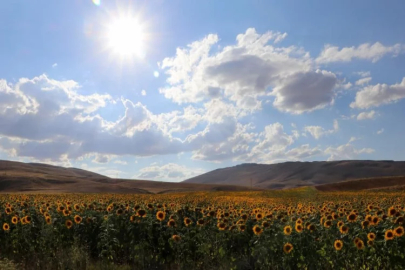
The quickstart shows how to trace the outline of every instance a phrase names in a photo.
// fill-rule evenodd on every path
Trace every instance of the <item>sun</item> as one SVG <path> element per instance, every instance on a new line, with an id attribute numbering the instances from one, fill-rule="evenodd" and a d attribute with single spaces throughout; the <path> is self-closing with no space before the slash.
<path id="1" fill-rule="evenodd" d="M 143 57 L 145 53 L 144 48 L 144 40 L 145 36 L 143 31 L 142 26 L 135 18 L 129 17 L 120 17 L 111 22 L 111 23 L 108 27 L 107 40 L 108 38 L 108 45 L 111 50 L 122 57 L 131 57 L 135 56 L 139 57 Z"/>

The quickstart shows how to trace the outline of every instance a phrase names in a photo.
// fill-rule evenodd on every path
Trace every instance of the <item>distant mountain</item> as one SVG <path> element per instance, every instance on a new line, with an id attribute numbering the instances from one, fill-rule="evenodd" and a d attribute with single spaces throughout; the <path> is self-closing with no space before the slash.
<path id="1" fill-rule="evenodd" d="M 237 165 L 237 166 L 214 170 L 210 172 L 185 180 L 184 183 L 217 184 L 248 186 L 252 186 L 258 188 L 283 189 L 304 186 L 311 186 L 335 183 L 347 180 L 354 179 L 383 177 L 388 176 L 405 176 L 405 161 L 394 161 L 346 160 L 341 161 L 300 162 L 289 162 L 274 164 L 257 164 L 253 163 Z"/>
<path id="2" fill-rule="evenodd" d="M 68 168 L 38 163 L 25 163 L 0 160 L 0 193 L 22 192 L 35 193 L 60 193 L 64 192 L 71 193 L 161 193 L 191 191 L 234 191 L 247 190 L 248 188 L 242 186 L 220 185 L 211 185 L 187 183 L 176 183 L 156 181 L 138 180 L 113 179 L 96 173 L 76 168 Z"/>

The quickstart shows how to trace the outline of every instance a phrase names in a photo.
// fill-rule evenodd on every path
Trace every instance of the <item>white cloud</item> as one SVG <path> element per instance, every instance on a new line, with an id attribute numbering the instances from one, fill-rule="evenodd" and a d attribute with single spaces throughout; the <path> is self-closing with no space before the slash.
<path id="1" fill-rule="evenodd" d="M 380 106 L 380 105 L 392 103 L 404 98 L 405 98 L 405 76 L 401 83 L 392 85 L 382 84 L 372 85 L 364 87 L 364 88 L 356 93 L 355 101 L 350 104 L 350 107 L 355 108 L 367 109 L 367 108 Z"/>
<path id="2" fill-rule="evenodd" d="M 349 141 L 349 143 L 350 143 L 355 141 L 360 139 L 358 138 L 357 138 L 353 136 L 352 136 Z"/>
<path id="3" fill-rule="evenodd" d="M 198 109 L 192 106 L 183 107 L 183 111 L 172 111 L 168 113 L 163 113 L 156 116 L 155 121 L 158 122 L 160 127 L 166 132 L 171 134 L 175 132 L 183 132 L 194 129 L 203 119 L 203 115 L 204 111 L 202 109 Z"/>
<path id="4" fill-rule="evenodd" d="M 108 168 L 110 167 L 102 166 L 90 166 L 85 163 L 81 163 L 83 164 L 80 164 L 80 168 L 86 170 L 103 175 L 108 177 L 115 178 L 127 178 L 127 176 L 125 172 L 119 170 Z"/>
<path id="5" fill-rule="evenodd" d="M 333 129 L 327 130 L 320 126 L 306 126 L 304 127 L 304 131 L 309 133 L 317 140 L 326 135 L 332 134 L 337 132 L 339 129 L 339 125 L 337 120 L 335 119 L 333 123 Z"/>
<path id="6" fill-rule="evenodd" d="M 300 160 L 311 157 L 316 156 L 318 156 L 322 154 L 322 151 L 317 147 L 312 148 L 308 145 L 310 144 L 305 144 L 298 147 L 291 149 L 286 152 L 286 156 L 288 160 Z"/>
<path id="7" fill-rule="evenodd" d="M 327 133 L 321 126 L 306 126 L 305 125 L 304 130 L 312 135 L 315 139 L 319 139 L 320 138 Z"/>
<path id="8" fill-rule="evenodd" d="M 313 61 L 303 49 L 292 46 L 288 47 L 278 47 L 268 44 L 271 39 L 277 42 L 286 35 L 269 31 L 262 35 L 256 33 L 255 29 L 249 28 L 246 32 L 237 36 L 235 45 L 227 46 L 217 52 L 210 54 L 211 47 L 219 41 L 218 35 L 208 35 L 204 39 L 192 43 L 186 48 L 178 48 L 175 57 L 164 59 L 161 66 L 168 76 L 169 86 L 158 90 L 168 98 L 177 103 L 194 103 L 224 97 L 235 103 L 239 110 L 245 110 L 251 112 L 261 109 L 262 104 L 258 97 L 275 95 L 274 106 L 280 110 L 297 114 L 322 108 L 333 102 L 333 90 L 337 81 L 334 73 L 314 69 Z"/>
<path id="9" fill-rule="evenodd" d="M 371 74 L 370 71 L 360 71 L 356 72 L 354 72 L 352 73 L 361 77 L 370 77 Z"/>
<path id="10" fill-rule="evenodd" d="M 233 134 L 228 136 L 222 140 L 217 142 L 210 141 L 205 143 L 197 150 L 193 152 L 192 159 L 204 160 L 218 162 L 231 159 L 234 160 L 240 160 L 242 156 L 246 155 L 251 151 L 250 143 L 252 143 L 257 135 L 248 131 L 252 128 L 251 125 L 244 125 L 237 123 Z M 224 132 L 220 131 L 218 135 L 220 135 Z"/>
<path id="11" fill-rule="evenodd" d="M 370 77 L 366 77 L 362 78 L 356 81 L 355 84 L 355 85 L 360 86 L 366 84 L 367 84 L 373 79 Z"/>
<path id="12" fill-rule="evenodd" d="M 383 133 L 384 132 L 384 128 L 383 128 L 377 131 L 378 136 L 379 135 Z"/>
<path id="13" fill-rule="evenodd" d="M 275 87 L 272 94 L 276 96 L 273 105 L 280 110 L 296 114 L 300 114 L 306 111 L 311 111 L 319 109 L 331 104 L 334 96 L 333 90 L 336 84 L 336 77 L 333 73 L 325 71 L 318 70 L 314 72 L 296 73 L 283 79 L 279 85 Z"/>
<path id="14" fill-rule="evenodd" d="M 52 68 L 56 68 L 58 65 L 59 64 L 55 63 L 52 65 Z"/>
<path id="15" fill-rule="evenodd" d="M 373 62 L 376 62 L 384 56 L 388 54 L 395 56 L 405 51 L 404 45 L 398 44 L 391 46 L 385 46 L 378 42 L 373 44 L 367 43 L 362 44 L 357 47 L 344 47 L 340 49 L 339 47 L 330 45 L 326 45 L 316 60 L 319 63 L 344 62 L 349 62 L 354 59 L 369 60 Z"/>
<path id="16" fill-rule="evenodd" d="M 376 112 L 373 110 L 372 110 L 368 112 L 362 112 L 357 115 L 357 120 L 361 120 L 374 119 L 376 115 Z"/>
<path id="17" fill-rule="evenodd" d="M 142 90 L 141 93 L 142 96 L 146 96 L 146 90 Z"/>
<path id="18" fill-rule="evenodd" d="M 111 160 L 111 156 L 107 155 L 95 154 L 95 156 L 93 160 L 92 161 L 92 162 L 97 163 L 104 164 L 102 163 L 107 163 Z"/>
<path id="19" fill-rule="evenodd" d="M 368 148 L 356 149 L 352 144 L 348 143 L 347 144 L 341 145 L 337 147 L 329 147 L 323 152 L 328 155 L 329 155 L 328 161 L 337 160 L 346 160 L 355 159 L 361 154 L 370 154 L 374 152 L 375 150 L 371 148 Z"/>
<path id="20" fill-rule="evenodd" d="M 346 82 L 348 83 L 341 83 L 336 86 L 336 88 L 341 88 L 347 90 L 351 88 L 353 86 L 351 82 Z"/>
<path id="21" fill-rule="evenodd" d="M 121 102 L 126 114 L 115 122 L 107 121 L 97 114 L 98 110 L 113 102 L 112 98 L 108 95 L 93 94 L 89 95 L 81 95 L 76 91 L 80 87 L 75 81 L 58 81 L 50 79 L 44 75 L 30 79 L 20 79 L 16 85 L 10 85 L 4 80 L 0 80 L 0 135 L 4 136 L 14 153 L 18 156 L 36 158 L 34 159 L 59 161 L 65 154 L 70 158 L 76 158 L 89 154 L 96 153 L 106 155 L 150 155 L 176 153 L 183 151 L 184 146 L 179 139 L 173 138 L 161 128 L 154 115 L 144 106 L 139 103 L 135 104 L 128 100 L 122 99 Z M 9 138 L 18 138 L 24 140 L 23 144 Z"/>
<path id="22" fill-rule="evenodd" d="M 126 161 L 120 160 L 116 160 L 115 159 L 114 164 L 127 165 L 128 163 Z"/>
<path id="23" fill-rule="evenodd" d="M 138 174 L 132 177 L 138 179 L 150 180 L 171 181 L 177 182 L 205 173 L 205 170 L 198 168 L 189 168 L 182 165 L 177 164 L 173 163 L 169 163 L 161 166 L 157 165 L 153 165 L 140 169 Z"/>

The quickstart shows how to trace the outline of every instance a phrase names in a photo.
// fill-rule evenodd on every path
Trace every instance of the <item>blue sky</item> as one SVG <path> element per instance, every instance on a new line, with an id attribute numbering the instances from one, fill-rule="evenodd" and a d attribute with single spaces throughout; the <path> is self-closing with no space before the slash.
<path id="1" fill-rule="evenodd" d="M 0 158 L 28 162 L 39 162 L 83 168 L 115 177 L 172 181 L 180 181 L 207 171 L 246 162 L 273 163 L 290 160 L 311 161 L 315 160 L 376 159 L 403 160 L 405 151 L 403 140 L 405 107 L 405 4 L 401 1 L 307 1 L 32 1 L 16 0 L 0 2 Z"/>

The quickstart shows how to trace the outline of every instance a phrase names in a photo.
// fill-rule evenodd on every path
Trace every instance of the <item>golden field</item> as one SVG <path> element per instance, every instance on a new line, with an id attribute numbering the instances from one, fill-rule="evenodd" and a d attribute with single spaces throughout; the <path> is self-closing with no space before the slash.
<path id="1" fill-rule="evenodd" d="M 0 194 L 1 213 L 0 220 L 0 260 L 18 269 L 403 269 L 405 265 L 405 238 L 404 233 L 405 193 L 401 191 L 322 192 L 311 188 L 301 188 L 284 191 L 220 192 L 205 192 L 152 195 L 138 194 Z"/>

